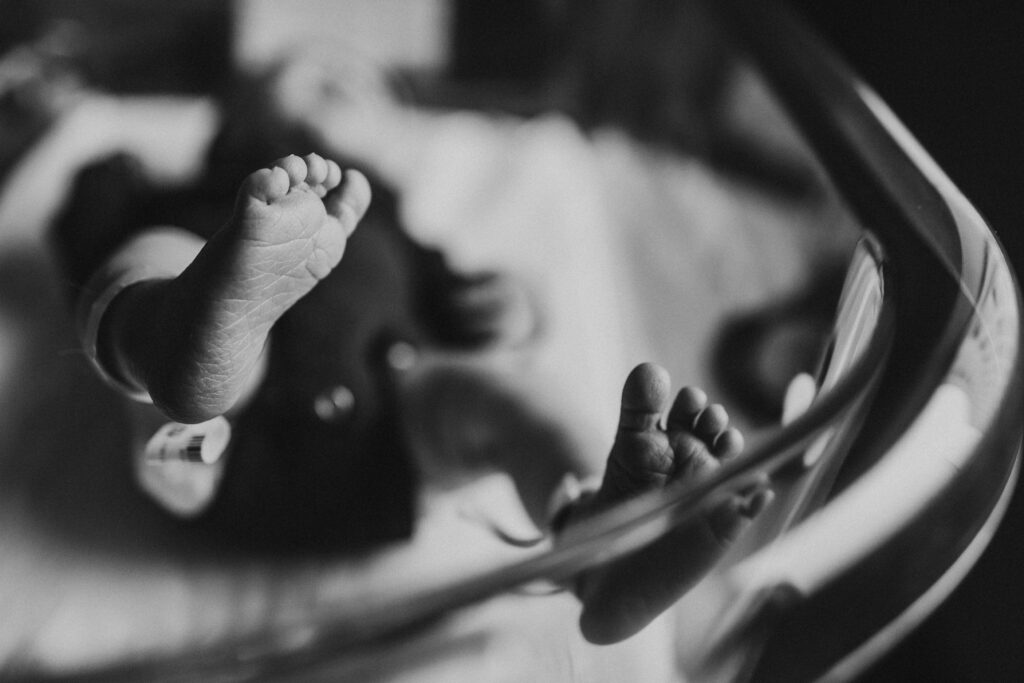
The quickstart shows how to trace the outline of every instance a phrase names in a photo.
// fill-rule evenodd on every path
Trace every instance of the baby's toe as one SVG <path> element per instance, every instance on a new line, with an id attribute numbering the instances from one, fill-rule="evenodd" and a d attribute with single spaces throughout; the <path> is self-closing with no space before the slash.
<path id="1" fill-rule="evenodd" d="M 728 414 L 722 404 L 710 404 L 697 417 L 693 425 L 693 433 L 710 447 L 714 443 L 715 439 L 727 429 L 729 422 Z"/>
<path id="2" fill-rule="evenodd" d="M 332 160 L 323 158 L 315 154 L 311 154 L 304 158 L 307 164 L 308 172 L 306 183 L 313 193 L 322 199 L 340 184 L 343 176 L 343 172 L 337 163 Z"/>
<path id="3" fill-rule="evenodd" d="M 265 203 L 270 203 L 275 201 L 286 194 L 290 187 L 290 181 L 288 173 L 282 167 L 274 167 L 261 169 L 250 174 L 242 185 L 240 193 L 242 197 L 251 197 Z"/>
<path id="4" fill-rule="evenodd" d="M 670 429 L 692 430 L 697 417 L 707 406 L 708 397 L 704 391 L 697 387 L 687 386 L 679 391 L 668 414 L 667 423 Z"/>
<path id="5" fill-rule="evenodd" d="M 303 159 L 296 155 L 292 154 L 282 158 L 274 162 L 273 166 L 282 169 L 287 173 L 291 187 L 293 187 L 305 181 L 308 174 L 307 164 Z"/>
<path id="6" fill-rule="evenodd" d="M 324 204 L 328 214 L 338 220 L 347 235 L 352 233 L 369 206 L 372 194 L 369 182 L 363 174 L 358 171 L 350 169 L 341 174 L 340 168 L 338 172 L 341 179 L 336 187 L 329 191 L 324 198 Z"/>
<path id="7" fill-rule="evenodd" d="M 666 370 L 653 364 L 642 364 L 634 369 L 627 378 L 623 387 L 619 422 L 599 496 L 606 504 L 664 485 L 673 468 L 673 457 L 660 423 L 663 412 L 668 400 L 670 379 Z"/>
<path id="8" fill-rule="evenodd" d="M 649 431 L 657 429 L 668 396 L 670 381 L 667 371 L 657 365 L 646 363 L 638 366 L 629 374 L 623 388 L 621 403 L 619 430 L 628 432 Z"/>
<path id="9" fill-rule="evenodd" d="M 327 174 L 322 184 L 325 190 L 329 191 L 338 186 L 341 182 L 343 174 L 339 165 L 334 160 L 328 159 L 326 160 Z"/>
<path id="10" fill-rule="evenodd" d="M 709 529 L 718 543 L 727 548 L 740 534 L 774 499 L 774 493 L 770 486 L 770 481 L 766 478 L 756 483 L 746 490 L 724 500 L 709 511 L 706 517 Z"/>
<path id="11" fill-rule="evenodd" d="M 668 435 L 676 461 L 674 478 L 685 479 L 704 475 L 717 467 L 719 458 L 739 452 L 743 448 L 742 436 L 738 431 L 730 428 L 728 414 L 720 404 L 707 405 L 707 395 L 699 389 L 688 387 L 680 392 L 670 412 L 668 422 Z"/>
<path id="12" fill-rule="evenodd" d="M 734 427 L 729 427 L 715 438 L 711 445 L 711 452 L 721 460 L 727 460 L 741 453 L 745 445 L 744 437 L 740 431 Z"/>
<path id="13" fill-rule="evenodd" d="M 762 483 L 757 484 L 753 489 L 740 499 L 740 505 L 738 511 L 741 516 L 751 519 L 756 517 L 771 503 L 774 498 L 774 492 L 770 487 L 770 483 L 766 480 Z"/>
<path id="14" fill-rule="evenodd" d="M 328 166 L 326 160 L 318 154 L 311 153 L 302 157 L 307 169 L 305 181 L 310 187 L 321 186 L 328 176 Z"/>

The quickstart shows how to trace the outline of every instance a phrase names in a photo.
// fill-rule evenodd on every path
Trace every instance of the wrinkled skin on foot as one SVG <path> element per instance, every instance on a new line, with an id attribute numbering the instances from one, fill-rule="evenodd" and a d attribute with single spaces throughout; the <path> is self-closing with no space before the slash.
<path id="1" fill-rule="evenodd" d="M 153 323 L 159 333 L 150 340 L 160 353 L 136 354 L 136 370 L 158 406 L 167 414 L 181 422 L 196 422 L 222 414 L 234 405 L 258 362 L 270 331 L 279 318 L 339 265 L 348 239 L 371 201 L 367 180 L 356 171 L 342 172 L 338 164 L 311 153 L 301 158 L 293 154 L 249 175 L 239 189 L 232 218 L 212 236 L 195 260 L 178 278 L 164 285 L 164 304 L 159 319 Z"/>
<path id="2" fill-rule="evenodd" d="M 639 366 L 627 378 L 623 392 L 619 427 L 600 489 L 569 512 L 569 525 L 634 496 L 679 481 L 701 481 L 719 468 L 722 462 L 739 455 L 744 446 L 741 433 L 729 425 L 729 417 L 722 405 L 710 404 L 702 390 L 690 387 L 680 390 L 669 408 L 670 389 L 668 373 L 658 366 L 647 364 Z M 746 526 L 769 503 L 771 494 L 764 484 L 745 494 L 725 500 L 641 551 L 614 562 L 585 572 L 577 578 L 576 592 L 583 605 L 580 620 L 581 631 L 590 642 L 605 644 L 620 641 L 638 632 L 670 606 L 709 571 Z"/>

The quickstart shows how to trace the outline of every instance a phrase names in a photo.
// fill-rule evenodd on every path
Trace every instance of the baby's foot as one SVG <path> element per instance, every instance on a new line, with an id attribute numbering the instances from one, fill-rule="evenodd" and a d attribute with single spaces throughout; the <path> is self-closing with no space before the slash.
<path id="1" fill-rule="evenodd" d="M 343 172 L 336 163 L 311 153 L 303 158 L 292 155 L 252 174 L 241 184 L 232 218 L 211 239 L 189 267 L 169 285 L 162 323 L 161 355 L 140 373 L 156 404 L 180 421 L 199 421 L 223 413 L 235 403 L 255 370 L 273 323 L 340 263 L 347 241 L 369 204 L 370 192 L 366 179 L 356 171 Z"/>
<path id="2" fill-rule="evenodd" d="M 721 462 L 739 454 L 744 446 L 741 433 L 729 424 L 728 414 L 720 404 L 709 405 L 702 390 L 690 387 L 680 390 L 668 413 L 666 427 L 661 425 L 671 390 L 667 371 L 659 367 L 647 364 L 639 366 L 628 376 L 623 391 L 620 423 L 601 487 L 589 501 L 584 501 L 571 518 L 598 512 L 624 500 L 675 481 L 697 481 L 707 477 L 721 466 Z M 617 642 L 639 631 L 674 602 L 708 572 L 750 520 L 764 508 L 772 496 L 765 483 L 752 492 L 725 500 L 640 552 L 583 574 L 575 586 L 583 605 L 580 625 L 585 638 L 596 643 Z"/>

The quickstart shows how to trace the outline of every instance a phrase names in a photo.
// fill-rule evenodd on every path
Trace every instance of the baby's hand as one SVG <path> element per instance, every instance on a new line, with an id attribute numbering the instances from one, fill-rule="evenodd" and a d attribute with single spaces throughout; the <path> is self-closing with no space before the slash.
<path id="1" fill-rule="evenodd" d="M 739 454 L 744 446 L 741 433 L 730 425 L 726 410 L 719 404 L 708 405 L 704 391 L 690 387 L 680 390 L 668 413 L 666 426 L 661 425 L 671 389 L 667 371 L 657 366 L 646 364 L 638 366 L 627 378 L 623 392 L 619 427 L 600 489 L 570 512 L 567 524 L 606 509 L 629 498 L 676 481 L 697 481 L 707 477 L 721 466 L 721 462 Z M 769 502 L 772 494 L 765 483 L 742 496 L 734 496 L 714 506 L 645 549 L 610 564 L 586 572 L 577 578 L 576 591 L 584 606 L 579 624 L 585 637 L 593 643 L 612 643 L 632 636 L 671 605 L 707 573 L 745 527 Z"/>

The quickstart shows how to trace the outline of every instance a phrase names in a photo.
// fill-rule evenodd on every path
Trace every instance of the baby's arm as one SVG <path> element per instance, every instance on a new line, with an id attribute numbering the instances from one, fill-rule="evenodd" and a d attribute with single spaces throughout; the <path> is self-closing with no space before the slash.
<path id="1" fill-rule="evenodd" d="M 0 232 L 38 236 L 54 218 L 71 189 L 74 178 L 85 167 L 118 152 L 128 152 L 140 161 L 152 179 L 162 183 L 181 183 L 195 177 L 201 167 L 206 149 L 219 124 L 219 113 L 213 103 L 206 98 L 161 96 L 120 98 L 97 93 L 84 93 L 78 102 L 58 118 L 47 132 L 12 169 L 0 189 Z"/>

